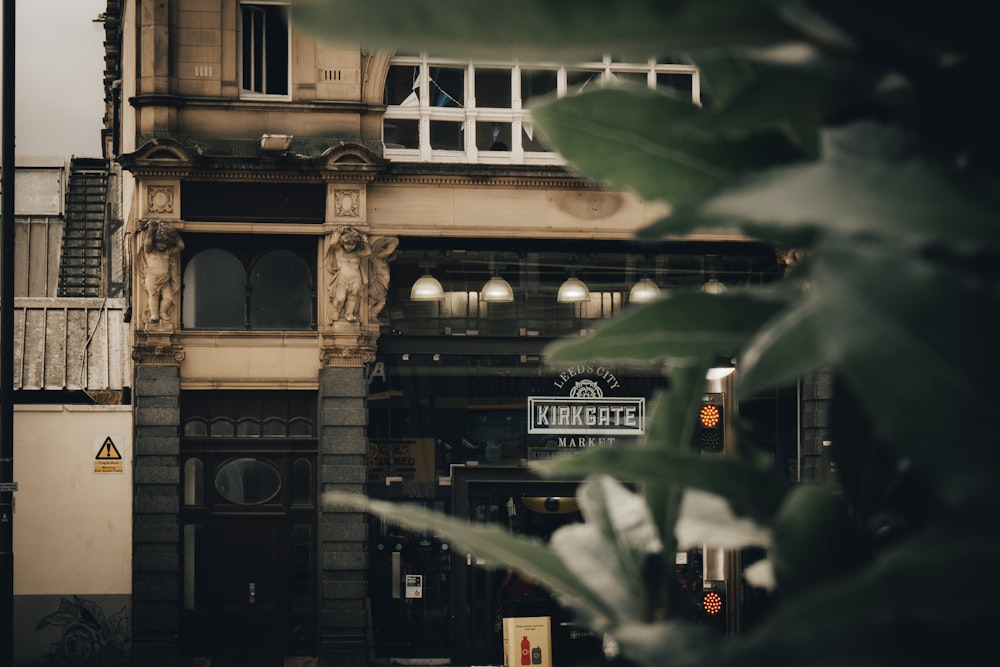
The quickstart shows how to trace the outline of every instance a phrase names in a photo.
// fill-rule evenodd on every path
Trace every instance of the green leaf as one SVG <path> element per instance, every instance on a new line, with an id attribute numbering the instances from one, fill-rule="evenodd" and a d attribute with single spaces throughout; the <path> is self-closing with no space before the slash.
<path id="1" fill-rule="evenodd" d="M 398 48 L 412 52 L 428 50 L 437 55 L 514 58 L 540 57 L 548 61 L 555 59 L 599 59 L 604 52 L 645 57 L 671 52 L 680 53 L 696 48 L 732 47 L 743 44 L 759 44 L 785 40 L 791 33 L 776 17 L 766 0 L 711 0 L 662 2 L 658 0 L 619 0 L 610 11 L 607 3 L 590 0 L 507 0 L 499 7 L 466 0 L 298 0 L 293 6 L 293 18 L 301 27 L 336 40 L 353 40 L 381 48 Z"/>
<path id="2" fill-rule="evenodd" d="M 706 111 L 693 119 L 691 129 L 700 132 L 719 132 L 729 134 L 770 126 L 777 127 L 808 118 L 814 126 L 823 118 L 844 108 L 868 101 L 871 96 L 870 72 L 850 70 L 840 62 L 819 56 L 819 52 L 802 43 L 778 46 L 767 50 L 715 53 L 697 59 L 695 63 L 702 73 Z M 795 142 L 812 152 L 813 146 Z"/>
<path id="3" fill-rule="evenodd" d="M 583 361 L 648 362 L 667 360 L 676 365 L 687 365 L 693 360 L 710 359 L 737 353 L 762 325 L 785 307 L 787 296 L 779 291 L 762 289 L 734 291 L 719 295 L 691 292 L 675 292 L 670 297 L 630 309 L 617 318 L 598 327 L 593 334 L 577 339 L 565 339 L 548 345 L 544 352 L 548 363 Z"/>
<path id="4" fill-rule="evenodd" d="M 654 398 L 648 422 L 647 433 L 640 443 L 643 449 L 679 454 L 689 451 L 696 418 L 695 413 L 704 389 L 706 372 L 714 360 L 704 359 L 699 363 L 672 368 L 669 375 L 670 385 L 667 391 L 658 393 Z M 674 529 L 679 513 L 684 483 L 657 480 L 654 484 L 643 483 L 643 491 L 664 545 L 665 554 L 673 554 L 676 550 Z M 611 467 L 607 470 L 621 479 L 632 479 L 627 471 Z"/>
<path id="5" fill-rule="evenodd" d="M 795 486 L 788 495 L 774 520 L 774 543 L 769 553 L 778 587 L 783 595 L 792 595 L 809 587 L 842 575 L 857 566 L 863 551 L 859 549 L 859 536 L 849 519 L 843 499 L 831 489 L 815 485 Z"/>
<path id="6" fill-rule="evenodd" d="M 626 448 L 606 448 L 591 450 L 576 456 L 562 458 L 536 465 L 539 473 L 548 476 L 561 476 L 573 474 L 594 474 L 605 471 L 619 479 L 656 487 L 674 484 L 684 487 L 698 488 L 726 498 L 737 513 L 749 515 L 763 521 L 771 521 L 781 504 L 788 489 L 787 485 L 778 479 L 772 471 L 759 468 L 737 459 L 718 459 L 699 456 L 692 452 L 665 451 L 642 447 Z"/>
<path id="7" fill-rule="evenodd" d="M 532 107 L 532 117 L 545 136 L 568 161 L 591 178 L 634 190 L 643 197 L 662 200 L 677 205 L 705 196 L 747 171 L 800 158 L 802 154 L 791 142 L 785 133 L 773 130 L 732 138 L 690 131 L 694 120 L 702 111 L 690 102 L 639 86 L 610 87 L 548 101 Z"/>
<path id="8" fill-rule="evenodd" d="M 889 245 L 856 242 L 849 245 L 827 245 L 813 258 L 809 289 L 803 301 L 767 325 L 741 355 L 741 373 L 736 382 L 739 391 L 751 394 L 766 387 L 780 386 L 809 370 L 831 367 L 850 384 L 875 430 L 902 455 L 911 458 L 922 474 L 935 481 L 938 491 L 952 502 L 962 502 L 988 490 L 1000 462 L 990 421 L 981 417 L 990 413 L 998 398 L 992 365 L 983 363 L 980 352 L 990 346 L 994 335 L 992 321 L 1000 306 L 994 287 L 961 276 L 925 258 L 908 255 Z"/>
<path id="9" fill-rule="evenodd" d="M 860 237 L 877 236 L 914 247 L 941 246 L 968 253 L 1000 248 L 1000 225 L 996 224 L 996 198 L 979 187 L 956 181 L 939 168 L 925 162 L 861 161 L 841 160 L 774 168 L 747 178 L 718 194 L 654 224 L 641 232 L 643 239 L 687 233 L 695 229 L 728 228 L 738 227 L 753 237 L 783 245 L 799 244 L 821 236 Z"/>
<path id="10" fill-rule="evenodd" d="M 736 515 L 728 501 L 724 498 L 715 494 L 695 489 L 687 489 L 684 493 L 679 517 L 675 529 L 676 538 L 680 549 L 690 549 L 696 547 L 732 549 L 740 549 L 746 547 L 770 547 L 772 540 L 770 529 L 764 525 L 749 518 Z"/>
<path id="11" fill-rule="evenodd" d="M 643 499 L 607 475 L 599 475 L 583 481 L 577 495 L 585 522 L 560 527 L 552 535 L 550 547 L 593 593 L 616 610 L 615 625 L 640 621 L 644 616 L 642 571 L 648 558 L 661 555 L 663 546 Z M 602 624 L 597 629 L 607 629 Z"/>
<path id="12" fill-rule="evenodd" d="M 996 600 L 1000 590 L 995 577 L 974 577 L 972 589 L 964 589 L 950 573 L 989 573 L 1000 557 L 1000 544 L 994 535 L 970 537 L 942 534 L 901 543 L 874 558 L 868 566 L 854 575 L 819 584 L 785 600 L 766 621 L 747 636 L 724 647 L 723 659 L 712 662 L 717 665 L 780 664 L 813 665 L 932 665 L 952 662 L 955 655 L 982 655 L 991 650 L 994 641 L 990 630 L 999 621 Z M 825 648 L 817 653 L 818 644 Z"/>
<path id="13" fill-rule="evenodd" d="M 531 579 L 540 583 L 560 601 L 580 611 L 592 623 L 612 625 L 617 622 L 619 612 L 599 595 L 586 586 L 545 543 L 538 539 L 515 535 L 496 525 L 475 524 L 415 505 L 375 500 L 356 494 L 333 492 L 326 492 L 323 498 L 325 505 L 346 507 L 368 512 L 396 525 L 419 531 L 432 532 L 439 538 L 472 555 L 487 566 L 507 565 L 518 570 Z"/>

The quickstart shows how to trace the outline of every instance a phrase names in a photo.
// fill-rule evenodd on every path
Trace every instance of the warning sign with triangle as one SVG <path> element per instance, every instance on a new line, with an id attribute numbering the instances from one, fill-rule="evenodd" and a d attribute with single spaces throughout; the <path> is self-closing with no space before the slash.
<path id="1" fill-rule="evenodd" d="M 110 436 L 105 439 L 98 452 L 94 460 L 121 460 L 122 457 Z"/>
<path id="2" fill-rule="evenodd" d="M 95 454 L 94 459 L 94 473 L 120 473 L 124 472 L 123 459 L 121 452 L 111 436 L 105 436 L 102 441 L 100 438 L 95 438 L 94 445 Z"/>

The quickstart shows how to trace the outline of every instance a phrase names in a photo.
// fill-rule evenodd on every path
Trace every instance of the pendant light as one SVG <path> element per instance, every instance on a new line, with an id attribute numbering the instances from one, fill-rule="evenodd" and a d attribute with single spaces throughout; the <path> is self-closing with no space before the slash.
<path id="1" fill-rule="evenodd" d="M 656 299 L 660 296 L 661 292 L 660 288 L 650 278 L 642 278 L 633 285 L 630 291 L 629 298 L 629 303 L 647 303 Z"/>
<path id="2" fill-rule="evenodd" d="M 719 280 L 713 277 L 705 282 L 701 287 L 701 291 L 707 293 L 716 295 L 724 293 L 727 289 L 725 284 Z"/>
<path id="3" fill-rule="evenodd" d="M 438 280 L 428 273 L 417 279 L 412 286 L 410 298 L 414 301 L 439 301 L 445 299 L 445 294 L 442 285 Z"/>
<path id="4" fill-rule="evenodd" d="M 583 281 L 575 277 L 569 277 L 560 287 L 557 294 L 557 301 L 560 303 L 579 303 L 589 301 L 590 297 L 589 289 Z"/>
<path id="5" fill-rule="evenodd" d="M 480 298 L 483 302 L 494 303 L 513 302 L 514 298 L 513 290 L 510 284 L 504 279 L 498 275 L 494 275 L 483 286 L 481 291 Z"/>

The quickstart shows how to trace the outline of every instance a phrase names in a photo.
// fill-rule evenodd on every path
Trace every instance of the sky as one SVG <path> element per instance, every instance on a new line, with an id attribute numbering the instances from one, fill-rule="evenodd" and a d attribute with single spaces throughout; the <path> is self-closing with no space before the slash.
<path id="1" fill-rule="evenodd" d="M 104 114 L 103 68 L 104 25 L 93 20 L 106 9 L 106 0 L 15 0 L 15 152 L 16 156 L 102 157 L 100 133 Z"/>

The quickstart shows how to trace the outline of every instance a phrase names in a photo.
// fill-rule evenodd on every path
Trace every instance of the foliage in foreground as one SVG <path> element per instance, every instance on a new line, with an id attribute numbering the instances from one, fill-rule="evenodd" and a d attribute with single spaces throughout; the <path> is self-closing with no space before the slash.
<path id="1" fill-rule="evenodd" d="M 673 214 L 640 233 L 647 240 L 714 227 L 737 227 L 758 240 L 802 251 L 803 260 L 776 286 L 730 290 L 726 295 L 682 294 L 631 310 L 590 338 L 562 341 L 546 351 L 553 364 L 592 359 L 667 366 L 671 389 L 658 398 L 643 447 L 596 451 L 538 468 L 547 475 L 589 475 L 580 492 L 586 524 L 556 534 L 549 545 L 439 516 L 351 497 L 331 498 L 440 535 L 471 553 L 515 566 L 541 581 L 591 625 L 615 637 L 629 659 L 641 665 L 830 664 L 928 664 L 989 651 L 1000 589 L 991 567 L 1000 561 L 1000 445 L 990 416 L 997 403 L 992 325 L 1000 303 L 996 268 L 1000 243 L 997 103 L 983 91 L 993 78 L 992 24 L 977 2 L 954 0 L 943 10 L 887 0 L 717 0 L 677 1 L 512 0 L 496 5 L 457 0 L 349 1 L 301 0 L 295 17 L 322 34 L 388 48 L 428 49 L 440 55 L 583 59 L 598 51 L 685 58 L 700 67 L 706 94 L 703 107 L 644 89 L 612 86 L 533 107 L 536 125 L 575 168 L 590 177 L 673 204 Z M 703 461 L 686 447 L 706 367 L 722 354 L 738 357 L 740 396 L 786 385 L 812 370 L 829 369 L 836 379 L 832 426 L 839 487 L 784 486 L 748 455 L 740 459 Z M 773 586 L 775 605 L 768 619 L 740 637 L 710 643 L 674 607 L 669 584 L 648 574 L 668 570 L 675 551 L 706 531 L 716 543 L 764 547 L 769 558 L 750 575 Z M 614 479 L 641 481 L 641 493 L 633 496 Z"/>

